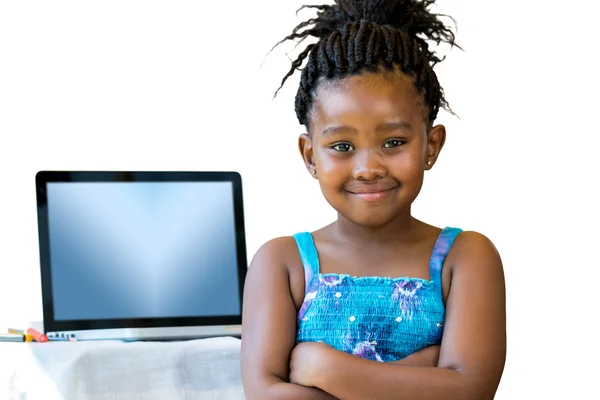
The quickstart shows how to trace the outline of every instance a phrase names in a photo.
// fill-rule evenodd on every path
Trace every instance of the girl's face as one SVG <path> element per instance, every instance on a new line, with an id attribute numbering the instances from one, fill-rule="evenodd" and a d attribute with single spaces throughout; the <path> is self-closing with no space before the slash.
<path id="1" fill-rule="evenodd" d="M 338 81 L 321 83 L 317 89 L 310 120 L 309 135 L 301 135 L 299 142 L 301 152 L 308 169 L 314 171 L 326 200 L 345 218 L 363 226 L 376 226 L 385 224 L 410 212 L 410 206 L 422 188 L 424 172 L 433 165 L 444 143 L 446 130 L 441 126 L 429 127 L 426 107 L 410 79 L 399 73 L 370 73 L 346 78 Z"/>

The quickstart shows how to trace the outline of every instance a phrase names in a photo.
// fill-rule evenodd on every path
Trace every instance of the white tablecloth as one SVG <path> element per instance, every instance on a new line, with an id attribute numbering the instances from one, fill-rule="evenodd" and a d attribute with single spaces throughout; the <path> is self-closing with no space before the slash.
<path id="1" fill-rule="evenodd" d="M 227 337 L 177 342 L 140 342 L 126 343 L 115 341 L 32 343 L 0 343 L 0 400 L 18 400 L 177 400 L 181 399 L 224 400 L 244 400 L 240 370 L 240 339 Z"/>

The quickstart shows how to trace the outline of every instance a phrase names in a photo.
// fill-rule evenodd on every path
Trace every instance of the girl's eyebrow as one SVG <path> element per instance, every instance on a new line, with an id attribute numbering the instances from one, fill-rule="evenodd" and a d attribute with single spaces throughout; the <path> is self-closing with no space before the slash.
<path id="1" fill-rule="evenodd" d="M 355 134 L 358 132 L 357 129 L 347 125 L 337 125 L 333 126 L 330 126 L 326 128 L 322 131 L 322 136 L 330 136 L 336 134 L 348 133 Z"/>
<path id="2" fill-rule="evenodd" d="M 403 121 L 396 121 L 394 122 L 390 122 L 379 124 L 376 128 L 376 132 L 387 132 L 397 130 L 402 130 L 406 131 L 412 129 L 412 125 L 410 123 Z M 359 131 L 355 128 L 347 125 L 336 125 L 334 126 L 330 126 L 326 128 L 322 131 L 322 136 L 330 136 L 336 134 L 348 133 L 355 134 Z"/>
<path id="3" fill-rule="evenodd" d="M 387 132 L 397 130 L 411 130 L 413 126 L 409 123 L 404 121 L 394 121 L 396 122 L 391 122 L 379 124 L 376 128 L 376 132 Z"/>

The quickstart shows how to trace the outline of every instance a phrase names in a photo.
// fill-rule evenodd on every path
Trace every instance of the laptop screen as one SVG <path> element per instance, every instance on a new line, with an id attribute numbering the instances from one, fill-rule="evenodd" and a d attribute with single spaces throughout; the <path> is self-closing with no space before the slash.
<path id="1" fill-rule="evenodd" d="M 232 315 L 239 315 L 240 309 L 237 276 L 237 258 L 232 183 L 227 182 L 122 182 L 118 183 L 51 183 L 47 185 L 50 258 L 52 269 L 52 294 L 54 301 L 54 315 L 56 320 L 186 317 Z"/>
<path id="2" fill-rule="evenodd" d="M 241 290 L 240 259 L 239 251 L 245 251 L 245 246 L 239 246 L 239 214 L 237 222 L 233 180 L 185 181 L 154 180 L 105 181 L 47 181 L 45 187 L 45 236 L 47 251 L 42 254 L 42 279 L 50 279 L 50 285 L 46 285 L 46 306 L 51 305 L 53 322 L 66 321 L 113 321 L 110 326 L 119 326 L 118 320 L 139 320 L 154 321 L 165 319 L 182 322 L 187 318 L 203 319 L 235 317 L 236 322 L 241 314 Z"/>

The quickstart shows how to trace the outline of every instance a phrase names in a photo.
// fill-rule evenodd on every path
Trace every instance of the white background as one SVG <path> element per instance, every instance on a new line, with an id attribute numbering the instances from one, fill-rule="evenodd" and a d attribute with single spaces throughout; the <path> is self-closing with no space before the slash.
<path id="1" fill-rule="evenodd" d="M 140 170 L 238 170 L 243 174 L 249 257 L 268 238 L 321 227 L 335 217 L 297 154 L 297 135 L 302 132 L 292 111 L 297 75 L 273 102 L 272 97 L 289 65 L 285 46 L 271 54 L 262 68 L 258 68 L 270 48 L 300 21 L 293 12 L 303 3 L 297 0 L 219 1 L 53 1 L 1 1 L 0 11 L 0 331 L 9 324 L 42 319 L 41 307 L 34 176 L 41 169 Z M 506 369 L 497 399 L 512 399 L 564 397 L 587 399 L 598 398 L 597 379 L 600 264 L 598 257 L 598 171 L 596 164 L 599 129 L 594 119 L 599 105 L 595 34 L 594 1 L 573 0 L 568 3 L 541 1 L 441 1 L 440 10 L 458 19 L 458 41 L 467 51 L 453 50 L 437 71 L 448 98 L 461 120 L 442 113 L 438 121 L 447 125 L 449 138 L 437 166 L 427 174 L 425 186 L 414 207 L 415 216 L 440 226 L 449 225 L 480 231 L 493 239 L 504 258 L 507 284 L 509 349 Z M 302 20 L 312 14 L 300 13 Z"/>

